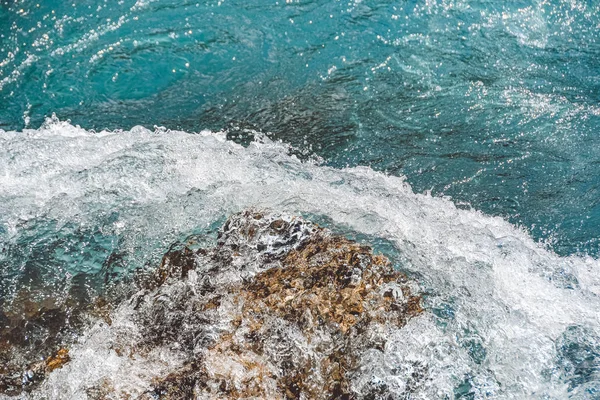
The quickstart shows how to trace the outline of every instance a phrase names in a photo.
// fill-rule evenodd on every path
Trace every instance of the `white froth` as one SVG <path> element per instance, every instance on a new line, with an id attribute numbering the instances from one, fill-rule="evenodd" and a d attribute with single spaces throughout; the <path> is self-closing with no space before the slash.
<path id="1" fill-rule="evenodd" d="M 40 217 L 92 226 L 98 217 L 114 211 L 120 213 L 112 228 L 123 240 L 123 246 L 136 251 L 149 243 L 166 243 L 179 235 L 214 223 L 217 219 L 250 206 L 266 207 L 292 214 L 322 215 L 354 231 L 386 239 L 396 244 L 405 269 L 415 274 L 428 294 L 426 302 L 427 314 L 410 322 L 396 337 L 391 337 L 384 352 L 364 361 L 377 376 L 394 386 L 392 370 L 408 372 L 419 365 L 428 371 L 430 381 L 416 389 L 415 398 L 452 398 L 457 387 L 469 377 L 475 398 L 586 398 L 584 393 L 572 390 L 557 375 L 557 342 L 570 325 L 579 325 L 600 334 L 600 262 L 588 257 L 560 257 L 533 241 L 527 233 L 498 217 L 490 217 L 476 211 L 457 209 L 451 201 L 413 192 L 402 178 L 385 175 L 364 167 L 340 170 L 301 161 L 288 154 L 286 146 L 263 139 L 246 148 L 225 140 L 224 134 L 207 132 L 197 134 L 160 130 L 153 132 L 140 127 L 120 132 L 89 132 L 64 122 L 50 121 L 41 128 L 20 133 L 0 131 L 0 214 L 9 242 L 18 236 L 20 223 Z M 176 364 L 176 355 L 155 355 L 151 361 L 125 361 L 108 350 L 110 330 L 97 327 L 72 350 L 74 360 L 43 383 L 43 393 L 52 398 L 77 398 L 80 382 L 96 379 L 93 371 L 140 377 L 151 366 Z M 470 342 L 486 350 L 479 360 L 469 353 Z M 562 284 L 563 277 L 574 284 Z M 126 384 L 135 385 L 134 377 Z"/>

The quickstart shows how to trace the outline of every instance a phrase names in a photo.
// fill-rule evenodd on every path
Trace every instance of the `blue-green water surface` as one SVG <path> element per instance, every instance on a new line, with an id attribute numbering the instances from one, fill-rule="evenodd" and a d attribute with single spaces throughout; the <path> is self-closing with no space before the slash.
<path id="1" fill-rule="evenodd" d="M 502 216 L 530 230 L 535 238 L 548 241 L 559 254 L 585 253 L 597 256 L 600 240 L 600 3 L 596 1 L 517 1 L 503 2 L 451 0 L 414 1 L 150 0 L 91 1 L 3 0 L 0 4 L 0 130 L 36 128 L 53 113 L 87 129 L 128 129 L 135 125 L 168 127 L 191 131 L 226 129 L 233 136 L 242 129 L 255 129 L 322 158 L 332 166 L 365 165 L 397 175 L 405 175 L 415 191 L 449 196 L 459 205 Z"/>

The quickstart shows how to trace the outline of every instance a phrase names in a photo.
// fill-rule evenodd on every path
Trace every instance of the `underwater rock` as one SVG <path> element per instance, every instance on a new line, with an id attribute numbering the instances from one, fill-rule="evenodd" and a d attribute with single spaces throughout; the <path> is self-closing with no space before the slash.
<path id="1" fill-rule="evenodd" d="M 47 357 L 48 361 L 62 358 L 57 352 L 60 348 L 60 339 L 67 329 L 69 316 L 65 308 L 51 298 L 35 301 L 31 295 L 24 292 L 20 295 L 23 300 L 14 302 L 13 306 L 0 309 L 0 393 L 17 394 L 22 390 L 40 382 L 47 373 L 60 365 L 53 360 L 49 369 L 43 360 Z"/>
<path id="2" fill-rule="evenodd" d="M 36 387 L 50 372 L 61 367 L 70 360 L 67 347 L 72 341 L 73 337 L 82 332 L 90 323 L 92 318 L 109 319 L 110 305 L 101 297 L 92 303 L 88 304 L 70 299 L 61 299 L 54 297 L 49 293 L 35 293 L 22 290 L 11 304 L 0 308 L 0 394 L 17 395 L 24 390 L 29 391 Z"/>
<path id="3" fill-rule="evenodd" d="M 153 275 L 140 278 L 138 292 L 112 309 L 102 302 L 90 312 L 99 321 L 70 352 L 62 348 L 37 366 L 32 376 L 46 377 L 47 393 L 56 393 L 58 382 L 70 382 L 65 388 L 64 397 L 95 399 L 129 398 L 148 399 L 215 399 L 267 398 L 271 399 L 392 398 L 386 383 L 373 381 L 371 373 L 362 363 L 375 352 L 382 352 L 389 337 L 422 311 L 420 296 L 411 289 L 415 286 L 383 256 L 374 254 L 370 248 L 336 235 L 302 218 L 252 209 L 230 216 L 220 230 L 215 247 L 200 250 L 189 244 L 172 246 Z M 102 372 L 97 367 L 88 367 L 90 355 L 99 352 L 111 358 L 110 368 Z M 77 385 L 72 384 L 74 375 L 80 376 Z"/>

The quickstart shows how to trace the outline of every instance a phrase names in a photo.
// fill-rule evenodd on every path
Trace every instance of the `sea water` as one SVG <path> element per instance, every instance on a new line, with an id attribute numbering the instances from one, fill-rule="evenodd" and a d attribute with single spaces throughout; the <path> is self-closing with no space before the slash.
<path id="1" fill-rule="evenodd" d="M 252 128 L 323 158 L 335 167 L 365 165 L 407 178 L 416 191 L 451 197 L 458 204 L 503 217 L 528 229 L 535 238 L 548 241 L 559 254 L 597 254 L 600 221 L 598 170 L 600 111 L 599 49 L 600 5 L 592 0 L 495 2 L 451 0 L 427 1 L 235 1 L 141 0 L 101 1 L 3 0 L 0 4 L 0 129 L 37 128 L 51 113 L 88 129 L 129 129 L 137 124 L 152 129 L 155 125 L 188 131 L 228 129 L 233 135 L 242 128 Z"/>
<path id="2" fill-rule="evenodd" d="M 10 304 L 24 290 L 38 294 L 52 287 L 56 296 L 73 296 L 73 286 L 89 298 L 133 271 L 155 267 L 170 244 L 193 234 L 211 236 L 226 216 L 252 205 L 302 215 L 378 247 L 421 286 L 428 315 L 410 323 L 388 359 L 372 361 L 383 369 L 410 362 L 426 363 L 433 372 L 425 398 L 599 398 L 600 392 L 600 266 L 597 258 L 600 233 L 598 138 L 600 123 L 600 6 L 597 2 L 555 1 L 498 3 L 451 1 L 404 2 L 370 1 L 136 1 L 104 2 L 2 1 L 0 11 L 0 304 Z M 71 383 L 73 378 L 59 374 L 48 382 L 49 393 Z"/>

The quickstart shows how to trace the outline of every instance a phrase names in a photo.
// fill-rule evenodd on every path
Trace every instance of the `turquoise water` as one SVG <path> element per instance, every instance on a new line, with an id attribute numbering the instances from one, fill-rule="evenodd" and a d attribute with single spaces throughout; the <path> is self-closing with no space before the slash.
<path id="1" fill-rule="evenodd" d="M 397 379 L 398 365 L 426 365 L 430 374 L 414 398 L 597 399 L 600 392 L 600 65 L 600 3 L 592 1 L 487 2 L 483 1 L 211 1 L 0 1 L 0 313 L 27 299 L 34 304 L 90 302 L 136 271 L 154 269 L 169 246 L 192 235 L 209 244 L 223 221 L 231 214 L 252 206 L 306 217 L 388 254 L 396 267 L 407 273 L 424 294 L 426 312 L 394 340 L 380 369 Z M 73 351 L 73 361 L 82 371 L 63 369 L 34 398 L 50 398 L 96 376 L 90 366 L 106 368 L 103 341 L 90 342 Z M 26 346 L 49 335 L 43 324 L 31 327 Z"/>
<path id="2" fill-rule="evenodd" d="M 593 1 L 521 1 L 509 2 L 465 1 L 212 1 L 125 0 L 114 2 L 3 1 L 0 13 L 0 129 L 39 128 L 45 116 L 56 115 L 88 129 L 128 129 L 135 125 L 197 131 L 204 129 L 236 131 L 250 127 L 319 156 L 332 166 L 364 165 L 396 175 L 405 175 L 415 191 L 450 197 L 458 204 L 503 217 L 528 229 L 536 239 L 547 240 L 559 254 L 598 253 L 600 227 L 600 143 L 598 133 L 600 125 L 600 5 Z"/>

